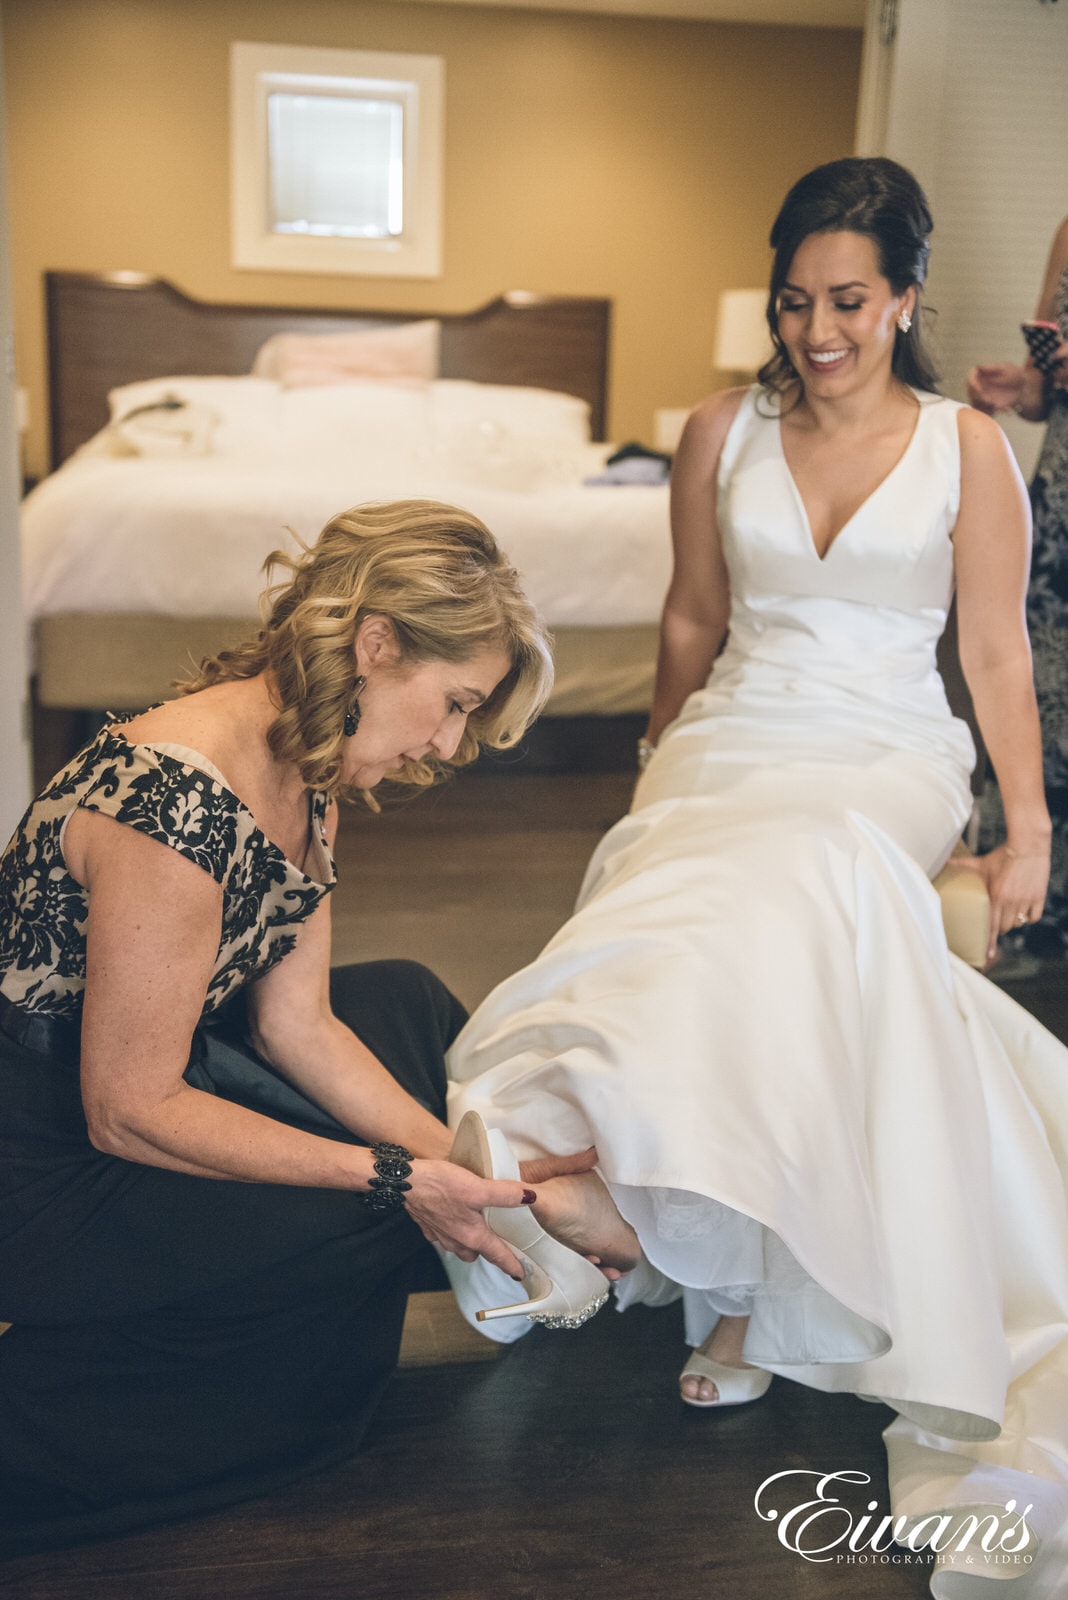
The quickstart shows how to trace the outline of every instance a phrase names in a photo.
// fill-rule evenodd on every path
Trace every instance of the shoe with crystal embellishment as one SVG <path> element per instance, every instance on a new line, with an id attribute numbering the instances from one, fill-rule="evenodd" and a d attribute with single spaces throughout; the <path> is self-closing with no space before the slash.
<path id="1" fill-rule="evenodd" d="M 680 1397 L 684 1403 L 701 1408 L 723 1407 L 747 1403 L 759 1399 L 767 1392 L 772 1380 L 772 1374 L 760 1368 L 727 1366 L 703 1354 L 695 1349 L 683 1368 L 680 1379 L 690 1376 L 707 1379 L 717 1386 L 718 1396 L 715 1400 L 705 1400 L 689 1396 L 680 1391 Z"/>
<path id="2" fill-rule="evenodd" d="M 476 1311 L 478 1322 L 525 1315 L 532 1321 L 553 1329 L 580 1327 L 607 1302 L 608 1288 L 605 1278 L 592 1263 L 545 1232 L 527 1207 L 514 1209 L 488 1208 L 485 1214 L 490 1228 L 511 1247 L 523 1265 L 526 1299 L 519 1303 Z M 519 1167 L 502 1132 L 488 1129 L 477 1112 L 467 1112 L 458 1126 L 449 1160 L 486 1179 L 519 1178 Z"/>

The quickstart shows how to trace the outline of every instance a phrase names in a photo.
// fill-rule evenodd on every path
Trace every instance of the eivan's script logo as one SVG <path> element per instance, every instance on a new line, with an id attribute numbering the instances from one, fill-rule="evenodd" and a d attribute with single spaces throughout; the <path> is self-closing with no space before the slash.
<path id="1" fill-rule="evenodd" d="M 1016 1500 L 1007 1501 L 1004 1512 L 992 1512 L 979 1516 L 969 1512 L 943 1513 L 913 1521 L 906 1516 L 878 1515 L 878 1501 L 869 1500 L 866 1513 L 858 1516 L 843 1503 L 835 1491 L 846 1485 L 870 1485 L 870 1474 L 847 1469 L 824 1473 L 805 1469 L 788 1469 L 765 1478 L 754 1495 L 754 1509 L 764 1522 L 777 1522 L 777 1540 L 787 1549 L 812 1563 L 911 1560 L 904 1550 L 916 1556 L 934 1553 L 942 1562 L 955 1564 L 958 1558 L 990 1564 L 1030 1564 L 1034 1555 L 1025 1553 L 1032 1538 L 1025 1519 L 1032 1509 L 1030 1504 L 1018 1511 Z M 889 1555 L 896 1545 L 900 1554 Z"/>

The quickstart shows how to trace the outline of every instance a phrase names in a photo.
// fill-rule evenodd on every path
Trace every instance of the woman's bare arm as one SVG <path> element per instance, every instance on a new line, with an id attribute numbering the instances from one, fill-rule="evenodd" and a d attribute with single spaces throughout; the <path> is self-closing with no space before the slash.
<path id="1" fill-rule="evenodd" d="M 999 782 L 1007 826 L 1006 844 L 983 859 L 992 906 L 992 939 L 1016 925 L 1019 916 L 1038 917 L 1044 903 L 1049 867 L 1050 821 L 1043 791 L 1041 742 L 1025 616 L 1030 547 L 1030 515 L 1026 489 L 1004 435 L 995 423 L 973 410 L 961 410 L 958 421 L 961 450 L 961 505 L 954 536 L 961 662 L 985 744 Z"/>
<path id="2" fill-rule="evenodd" d="M 716 479 L 722 446 L 745 392 L 733 390 L 709 397 L 696 408 L 686 424 L 673 465 L 671 487 L 671 515 L 674 569 L 661 616 L 656 685 L 646 736 L 654 743 L 679 713 L 687 696 L 705 683 L 727 630 L 730 600 L 728 579 L 716 517 Z"/>
<path id="3" fill-rule="evenodd" d="M 1068 381 L 1068 346 L 1061 344 L 1062 358 L 1053 374 L 1044 374 L 1036 368 L 1030 356 L 1024 362 L 1021 395 L 1016 407 L 1018 414 L 1032 421 L 1043 421 L 1049 416 L 1054 388 L 1063 388 Z M 1056 321 L 1057 297 L 1060 281 L 1068 265 L 1068 217 L 1061 224 L 1053 239 L 1035 315 L 1037 321 Z"/>
<path id="4" fill-rule="evenodd" d="M 82 1093 L 90 1137 L 96 1148 L 132 1160 L 202 1175 L 254 1181 L 362 1188 L 371 1175 L 367 1153 L 296 1130 L 187 1085 L 183 1075 L 219 943 L 222 898 L 220 886 L 198 866 L 169 847 L 103 815 L 79 810 L 68 823 L 65 844 L 77 857 L 82 879 L 89 891 L 86 988 L 83 1007 L 81 1061 Z"/>
<path id="5" fill-rule="evenodd" d="M 253 1043 L 266 1060 L 343 1125 L 367 1143 L 385 1140 L 402 1144 L 419 1157 L 445 1160 L 452 1142 L 448 1129 L 407 1093 L 365 1045 L 331 1011 L 329 989 L 331 938 L 330 902 L 328 897 L 298 929 L 296 946 L 282 962 L 248 988 L 248 1012 Z M 337 826 L 336 805 L 327 816 L 327 839 L 333 845 Z"/>
<path id="6" fill-rule="evenodd" d="M 68 861 L 89 892 L 86 987 L 82 1021 L 81 1084 L 90 1141 L 100 1150 L 127 1160 L 209 1178 L 354 1190 L 367 1189 L 375 1171 L 370 1150 L 311 1134 L 192 1087 L 182 1078 L 219 943 L 221 889 L 203 870 L 171 848 L 101 814 L 78 810 L 67 823 Z M 467 1261 L 480 1254 L 514 1277 L 522 1276 L 513 1252 L 485 1225 L 484 1208 L 523 1204 L 523 1185 L 510 1181 L 485 1181 L 443 1159 L 416 1161 L 405 1206 L 426 1236 Z M 377 1136 L 401 1143 L 402 1126 L 388 1126 Z"/>
<path id="7" fill-rule="evenodd" d="M 1064 218 L 1054 236 L 1047 262 L 1045 275 L 1035 315 L 1035 320 L 1048 321 L 1055 320 L 1057 297 L 1060 281 L 1068 264 L 1068 218 Z"/>

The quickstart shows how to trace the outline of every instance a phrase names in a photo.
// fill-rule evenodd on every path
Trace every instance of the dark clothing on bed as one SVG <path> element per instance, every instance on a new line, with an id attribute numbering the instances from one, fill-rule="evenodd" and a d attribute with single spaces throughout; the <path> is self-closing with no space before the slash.
<path id="1" fill-rule="evenodd" d="M 396 1359 L 407 1293 L 434 1257 L 406 1214 L 376 1215 L 351 1191 L 215 1180 L 132 1162 L 97 1151 L 89 1141 L 79 1087 L 78 1026 L 84 965 L 84 919 L 62 862 L 57 811 L 102 788 L 110 812 L 155 834 L 169 827 L 188 845 L 200 795 L 210 848 L 201 864 L 224 881 L 224 940 L 250 954 L 253 974 L 285 955 L 285 921 L 299 922 L 327 890 L 290 867 L 262 835 L 249 844 L 246 813 L 228 789 L 181 761 L 129 758 L 135 748 L 104 734 L 37 802 L 3 862 L 4 998 L 0 998 L 0 1319 L 14 1325 L 0 1337 L 0 1555 L 123 1531 L 146 1523 L 221 1507 L 342 1460 L 354 1451 Z M 332 1007 L 414 1097 L 444 1119 L 444 1053 L 464 1021 L 463 1009 L 431 973 L 413 963 L 389 961 L 337 969 L 331 976 Z M 287 1123 L 354 1144 L 355 1138 L 272 1070 L 246 1042 L 243 985 L 224 956 L 213 1007 L 195 1032 L 186 1081 Z M 259 937 L 252 907 L 270 922 L 269 939 Z M 249 851 L 263 871 L 241 870 Z M 110 767 L 103 785 L 87 766 Z"/>

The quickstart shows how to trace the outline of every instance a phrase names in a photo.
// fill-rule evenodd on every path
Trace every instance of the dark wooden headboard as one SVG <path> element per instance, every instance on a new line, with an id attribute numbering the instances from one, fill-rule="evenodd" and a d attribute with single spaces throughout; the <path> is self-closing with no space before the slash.
<path id="1" fill-rule="evenodd" d="M 545 296 L 524 292 L 510 292 L 469 313 L 350 311 L 208 303 L 194 300 L 164 280 L 129 271 L 100 275 L 52 272 L 46 274 L 52 462 L 55 468 L 108 421 L 107 391 L 134 380 L 181 375 L 237 375 L 249 372 L 258 348 L 270 335 L 285 331 L 324 333 L 373 327 L 434 317 L 442 323 L 441 377 L 541 387 L 573 394 L 590 403 L 592 438 L 605 438 L 610 302 L 604 299 Z"/>

